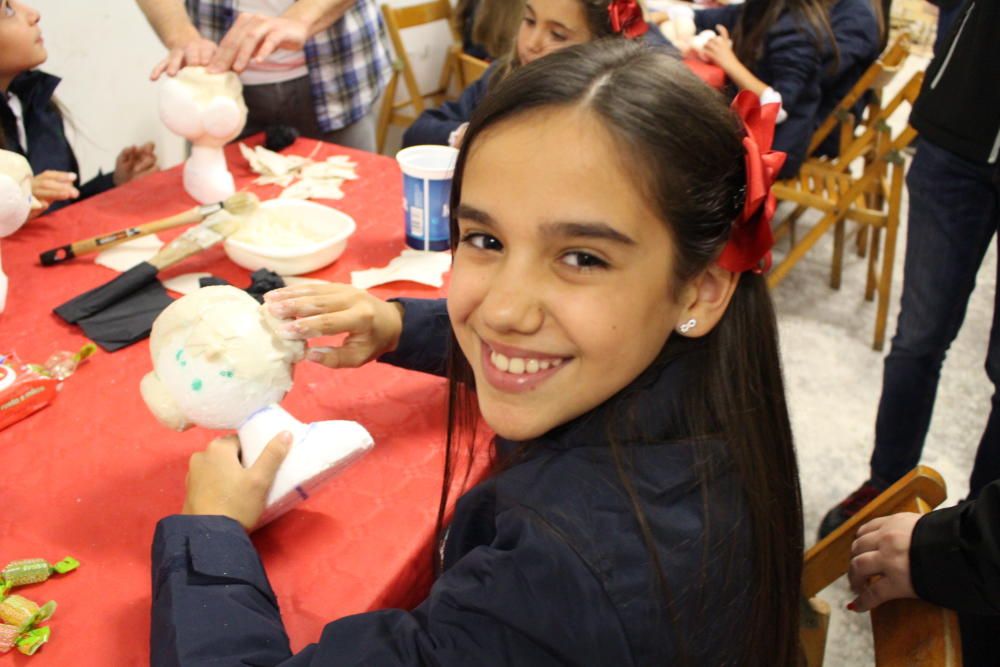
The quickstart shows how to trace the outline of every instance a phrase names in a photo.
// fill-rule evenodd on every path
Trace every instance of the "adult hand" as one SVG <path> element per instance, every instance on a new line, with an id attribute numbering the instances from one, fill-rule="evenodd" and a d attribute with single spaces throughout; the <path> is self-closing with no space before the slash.
<path id="1" fill-rule="evenodd" d="M 116 187 L 158 170 L 156 162 L 155 145 L 151 142 L 138 146 L 131 146 L 123 149 L 117 158 L 113 179 Z"/>
<path id="2" fill-rule="evenodd" d="M 220 42 L 208 65 L 209 72 L 222 72 L 230 70 L 243 73 L 252 59 L 261 62 L 279 48 L 291 50 L 301 50 L 309 36 L 307 24 L 295 19 L 267 16 L 249 13 L 240 13 L 230 29 Z"/>
<path id="3" fill-rule="evenodd" d="M 156 65 L 151 72 L 150 79 L 155 81 L 164 73 L 171 77 L 176 75 L 181 68 L 187 66 L 207 66 L 211 60 L 218 47 L 214 42 L 199 36 L 170 49 L 166 58 Z"/>
<path id="4" fill-rule="evenodd" d="M 306 358 L 332 368 L 358 367 L 385 353 L 396 349 L 402 331 L 403 311 L 399 304 L 386 302 L 348 285 L 338 284 L 314 284 L 269 291 L 264 298 L 270 311 L 274 316 L 287 320 L 278 332 L 281 336 L 291 339 L 304 339 L 348 333 L 339 347 L 310 349 Z"/>
<path id="5" fill-rule="evenodd" d="M 914 513 L 899 513 L 870 521 L 859 528 L 856 538 L 852 545 L 852 557 L 848 573 L 850 585 L 858 597 L 848 605 L 849 609 L 861 613 L 869 610 L 887 601 L 899 598 L 917 598 L 912 586 L 909 554 L 913 530 L 921 515 Z"/>
<path id="6" fill-rule="evenodd" d="M 712 62 L 728 72 L 736 65 L 741 65 L 734 52 L 731 38 L 727 28 L 723 25 L 716 25 L 717 36 L 710 39 L 706 44 L 703 50 L 704 55 Z"/>
<path id="7" fill-rule="evenodd" d="M 271 440 L 251 467 L 244 469 L 239 460 L 239 440 L 235 435 L 214 439 L 204 452 L 197 452 L 191 456 L 187 478 L 187 492 L 182 513 L 190 515 L 220 515 L 234 519 L 248 531 L 256 525 L 265 508 L 267 496 L 280 466 L 291 446 L 291 434 L 283 432 Z"/>
<path id="8" fill-rule="evenodd" d="M 47 170 L 32 178 L 32 194 L 46 207 L 53 202 L 79 198 L 80 193 L 73 184 L 77 177 L 75 173 L 51 170 Z"/>

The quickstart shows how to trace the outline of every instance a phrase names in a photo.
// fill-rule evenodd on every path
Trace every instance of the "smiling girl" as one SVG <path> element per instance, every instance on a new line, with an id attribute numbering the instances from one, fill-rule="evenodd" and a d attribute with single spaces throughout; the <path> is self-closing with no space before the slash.
<path id="1" fill-rule="evenodd" d="M 458 100 L 446 102 L 440 108 L 425 110 L 403 134 L 403 147 L 430 144 L 459 146 L 468 121 L 490 88 L 521 66 L 562 49 L 603 38 L 619 36 L 631 39 L 643 37 L 662 48 L 671 48 L 658 30 L 649 30 L 639 6 L 634 0 L 527 0 L 524 4 L 523 15 L 512 52 L 492 65 L 479 80 L 469 85 L 462 93 Z"/>
<path id="2" fill-rule="evenodd" d="M 277 437 L 252 469 L 241 468 L 233 438 L 217 440 L 191 459 L 185 514 L 160 521 L 153 546 L 153 664 L 360 665 L 653 665 L 788 665 L 795 662 L 803 534 L 798 479 L 779 365 L 774 315 L 762 275 L 770 245 L 770 182 L 783 157 L 768 151 L 777 107 L 762 110 L 752 95 L 737 98 L 738 116 L 677 61 L 618 39 L 569 49 L 518 70 L 484 101 L 472 121 L 457 164 L 452 194 L 453 271 L 448 302 L 413 300 L 386 303 L 346 286 L 296 287 L 269 293 L 269 309 L 286 320 L 285 335 L 301 338 L 348 332 L 343 347 L 311 350 L 309 358 L 333 367 L 356 366 L 375 358 L 412 369 L 450 374 L 448 452 L 464 444 L 464 425 L 481 416 L 496 433 L 493 474 L 459 498 L 441 549 L 441 572 L 426 601 L 412 611 L 384 610 L 331 622 L 319 642 L 291 656 L 273 592 L 244 529 L 254 526 L 287 443 Z M 228 571 L 223 587 L 212 572 Z"/>

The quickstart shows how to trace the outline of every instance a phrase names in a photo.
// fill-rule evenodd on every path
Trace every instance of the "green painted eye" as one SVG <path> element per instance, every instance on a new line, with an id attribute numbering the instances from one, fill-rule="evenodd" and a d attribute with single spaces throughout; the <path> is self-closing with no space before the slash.
<path id="1" fill-rule="evenodd" d="M 234 372 L 230 370 L 226 370 L 228 371 L 220 371 L 219 375 L 226 378 L 233 378 L 234 376 Z"/>
<path id="2" fill-rule="evenodd" d="M 178 349 L 175 355 L 175 359 L 181 367 L 185 367 L 188 363 L 183 359 L 184 353 L 183 347 L 182 349 Z"/>
<path id="3" fill-rule="evenodd" d="M 195 379 L 192 383 L 192 389 L 195 391 L 199 391 L 201 390 L 203 385 L 202 380 L 198 379 Z"/>

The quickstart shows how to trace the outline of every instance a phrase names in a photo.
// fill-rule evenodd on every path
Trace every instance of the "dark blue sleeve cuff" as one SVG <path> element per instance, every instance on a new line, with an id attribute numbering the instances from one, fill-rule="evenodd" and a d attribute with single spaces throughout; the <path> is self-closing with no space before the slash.
<path id="1" fill-rule="evenodd" d="M 447 311 L 447 303 L 445 299 L 393 299 L 389 301 L 401 303 L 404 311 L 402 331 L 397 349 L 381 356 L 378 360 L 399 367 L 442 376 L 446 376 L 448 352 L 451 338 L 451 326 Z"/>

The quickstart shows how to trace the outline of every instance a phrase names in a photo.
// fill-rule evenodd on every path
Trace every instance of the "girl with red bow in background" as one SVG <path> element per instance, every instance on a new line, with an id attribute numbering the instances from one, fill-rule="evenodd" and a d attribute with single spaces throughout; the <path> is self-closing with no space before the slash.
<path id="1" fill-rule="evenodd" d="M 770 150 L 777 105 L 761 108 L 752 94 L 742 94 L 732 109 L 674 58 L 619 40 L 606 40 L 565 50 L 517 70 L 487 97 L 472 119 L 456 167 L 451 199 L 453 265 L 448 299 L 386 302 L 346 285 L 299 286 L 268 293 L 268 309 L 285 322 L 285 336 L 302 339 L 349 333 L 340 348 L 311 348 L 309 359 L 339 369 L 378 360 L 449 377 L 449 461 L 469 443 L 466 426 L 482 420 L 494 431 L 492 474 L 462 495 L 435 551 L 441 571 L 426 600 L 413 610 L 382 610 L 332 621 L 319 641 L 292 656 L 273 593 L 246 532 L 259 518 L 269 484 L 288 447 L 278 436 L 250 471 L 240 467 L 235 439 L 219 439 L 191 459 L 185 513 L 159 522 L 153 550 L 152 664 L 355 665 L 792 665 L 796 658 L 803 538 L 799 485 L 779 363 L 774 313 L 762 274 L 771 246 L 772 182 L 784 157 Z M 463 478 L 463 466 L 446 467 L 445 480 Z M 316 595 L 337 595 L 336 577 Z"/>
<path id="2" fill-rule="evenodd" d="M 674 50 L 660 32 L 646 23 L 642 9 L 635 0 L 525 0 L 523 14 L 511 52 L 493 63 L 480 79 L 468 86 L 457 100 L 445 102 L 440 108 L 425 110 L 404 133 L 402 147 L 429 144 L 459 146 L 469 119 L 489 90 L 521 66 L 561 49 L 603 38 L 641 39 L 658 48 Z"/>
<path id="3" fill-rule="evenodd" d="M 709 40 L 702 51 L 704 57 L 724 70 L 729 80 L 737 90 L 750 90 L 767 102 L 776 101 L 781 105 L 774 146 L 788 155 L 780 177 L 787 178 L 795 176 L 805 157 L 812 134 L 822 121 L 823 93 L 824 80 L 837 69 L 837 44 L 830 22 L 829 10 L 832 3 L 827 0 L 747 0 L 744 3 L 694 11 L 693 16 L 696 32 L 714 30 L 719 34 Z"/>

